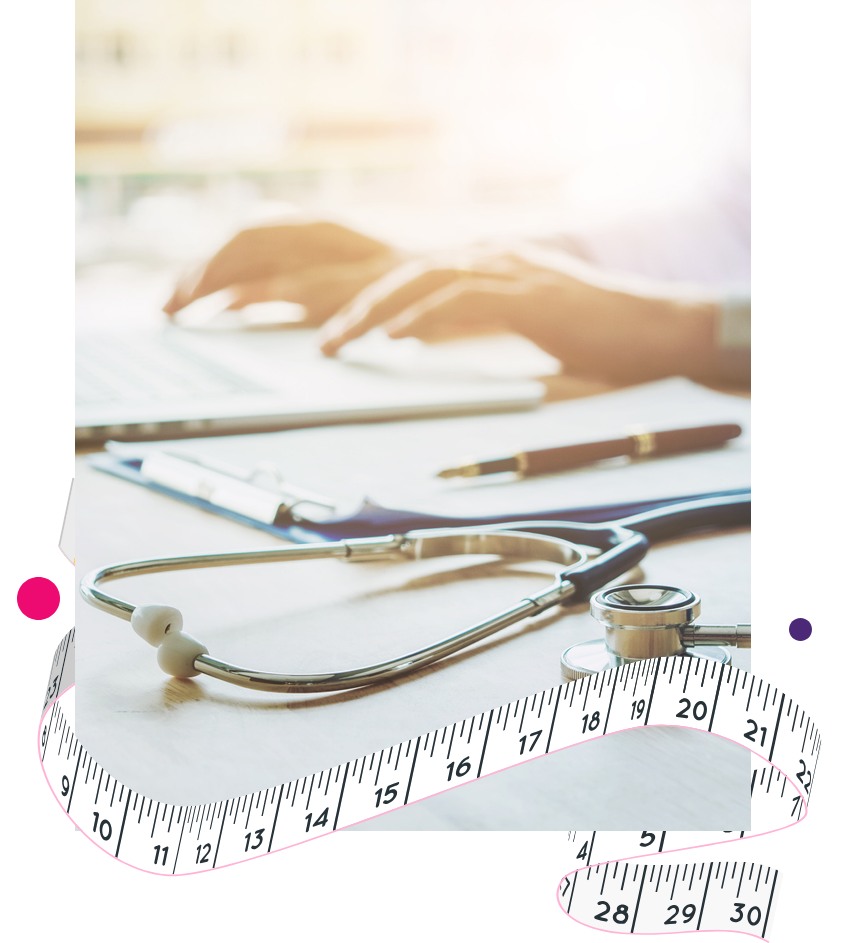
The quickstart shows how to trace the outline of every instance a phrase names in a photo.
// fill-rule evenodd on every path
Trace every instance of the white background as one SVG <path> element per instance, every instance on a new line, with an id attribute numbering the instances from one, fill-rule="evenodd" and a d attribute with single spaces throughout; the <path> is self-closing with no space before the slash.
<path id="1" fill-rule="evenodd" d="M 50 796 L 36 758 L 37 717 L 54 648 L 73 620 L 73 572 L 56 546 L 72 470 L 73 268 L 73 24 L 70 4 L 18 4 L 7 9 L 2 38 L 2 263 L 7 339 L 0 346 L 4 433 L 2 602 L 8 631 L 3 685 L 2 853 L 8 874 L 4 924 L 22 940 L 78 932 L 97 939 L 266 937 L 328 939 L 367 935 L 373 939 L 603 939 L 563 917 L 555 902 L 556 884 L 566 862 L 558 833 L 343 833 L 218 873 L 171 880 L 140 874 L 110 860 L 75 832 Z M 782 833 L 711 851 L 705 857 L 737 857 L 777 866 L 784 874 L 772 937 L 775 942 L 836 939 L 847 930 L 846 902 L 838 877 L 846 844 L 844 676 L 846 571 L 842 537 L 847 518 L 846 361 L 848 188 L 850 153 L 846 128 L 847 16 L 835 2 L 756 2 L 754 6 L 754 300 L 755 306 L 753 619 L 757 636 L 753 670 L 796 698 L 820 725 L 824 743 L 807 821 Z M 25 620 L 14 605 L 18 585 L 35 574 L 57 582 L 64 598 L 57 615 L 41 623 Z M 811 619 L 815 634 L 804 644 L 789 639 L 787 624 L 798 615 Z"/>

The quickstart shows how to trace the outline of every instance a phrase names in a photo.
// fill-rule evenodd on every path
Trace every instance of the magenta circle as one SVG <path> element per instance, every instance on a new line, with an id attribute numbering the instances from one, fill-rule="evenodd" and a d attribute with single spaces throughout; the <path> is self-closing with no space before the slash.
<path id="1" fill-rule="evenodd" d="M 60 601 L 60 594 L 58 588 L 51 580 L 41 577 L 34 577 L 25 581 L 20 587 L 17 594 L 17 605 L 21 612 L 30 619 L 37 620 L 43 620 L 53 615 L 58 608 Z"/>

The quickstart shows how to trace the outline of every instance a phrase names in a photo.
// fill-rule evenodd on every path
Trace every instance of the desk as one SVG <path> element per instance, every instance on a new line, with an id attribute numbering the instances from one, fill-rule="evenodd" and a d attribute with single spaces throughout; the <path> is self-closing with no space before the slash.
<path id="1" fill-rule="evenodd" d="M 560 682 L 558 656 L 567 645 L 598 635 L 596 625 L 584 607 L 547 613 L 394 684 L 335 695 L 278 697 L 228 686 L 204 677 L 191 681 L 168 680 L 158 672 L 154 654 L 125 623 L 82 604 L 78 608 L 77 722 L 82 742 L 110 773 L 148 797 L 178 803 L 199 803 L 242 794 L 345 761 Z M 450 558 L 401 565 L 385 563 L 354 565 L 328 561 L 161 574 L 112 584 L 132 601 L 165 602 L 183 610 L 187 631 L 200 637 L 218 658 L 292 672 L 350 667 L 395 654 L 477 620 L 547 582 L 550 570 L 542 565 L 465 561 Z M 428 800 L 363 826 L 372 828 L 619 829 L 735 829 L 749 827 L 749 758 L 740 747 L 693 731 L 661 728 L 633 731 L 575 747 Z M 276 539 L 90 470 L 81 456 L 77 467 L 78 572 L 128 558 L 275 547 Z M 654 547 L 644 566 L 644 579 L 698 589 L 709 621 L 745 622 L 749 608 L 749 533 L 737 531 Z M 749 652 L 738 652 L 734 663 L 747 669 Z"/>

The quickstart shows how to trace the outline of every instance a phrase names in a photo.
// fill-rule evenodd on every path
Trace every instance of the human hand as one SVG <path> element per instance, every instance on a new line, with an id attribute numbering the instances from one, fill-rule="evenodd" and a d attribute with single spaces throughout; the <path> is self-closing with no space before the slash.
<path id="1" fill-rule="evenodd" d="M 393 338 L 414 337 L 429 340 L 437 340 L 455 335 L 506 329 L 510 305 L 506 296 L 527 293 L 530 288 L 526 273 L 520 273 L 507 256 L 480 254 L 476 257 L 407 260 L 367 286 L 330 319 L 320 333 L 321 348 L 326 355 L 334 355 L 341 347 L 381 324 Z"/>
<path id="2" fill-rule="evenodd" d="M 715 306 L 705 298 L 648 292 L 645 285 L 626 284 L 576 259 L 566 259 L 557 269 L 538 263 L 519 253 L 488 252 L 443 264 L 424 261 L 408 262 L 367 287 L 325 324 L 320 337 L 323 352 L 331 356 L 347 343 L 380 324 L 394 338 L 413 336 L 431 340 L 462 331 L 467 333 L 489 329 L 506 329 L 522 334 L 562 362 L 572 374 L 597 376 L 620 382 L 633 382 L 674 374 L 697 375 L 713 345 Z"/>
<path id="3" fill-rule="evenodd" d="M 243 230 L 232 238 L 195 272 L 181 280 L 162 309 L 171 317 L 194 301 L 221 289 L 229 289 L 232 295 L 231 308 L 237 309 L 256 302 L 283 300 L 303 305 L 307 324 L 320 324 L 356 295 L 360 290 L 398 264 L 402 257 L 392 247 L 341 225 L 327 222 L 299 222 L 255 227 Z"/>

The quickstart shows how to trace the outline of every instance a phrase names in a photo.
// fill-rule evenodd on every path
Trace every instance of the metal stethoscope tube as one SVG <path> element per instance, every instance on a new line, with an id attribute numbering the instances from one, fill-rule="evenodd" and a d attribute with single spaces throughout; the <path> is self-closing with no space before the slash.
<path id="1" fill-rule="evenodd" d="M 184 678 L 203 674 L 247 688 L 278 693 L 328 693 L 384 682 L 435 662 L 528 617 L 536 616 L 552 607 L 566 602 L 577 592 L 567 575 L 586 564 L 589 556 L 581 547 L 561 538 L 541 533 L 517 532 L 494 528 L 489 530 L 433 530 L 376 538 L 357 539 L 269 550 L 131 561 L 106 567 L 87 575 L 79 585 L 83 598 L 93 606 L 129 621 L 136 632 L 157 649 L 157 661 L 165 673 Z M 131 576 L 185 569 L 329 558 L 356 561 L 375 559 L 411 560 L 465 554 L 491 555 L 547 561 L 567 567 L 546 587 L 482 621 L 420 649 L 383 662 L 343 671 L 297 675 L 242 667 L 213 658 L 202 643 L 182 631 L 183 619 L 178 609 L 162 605 L 135 606 L 100 589 L 102 583 Z"/>

